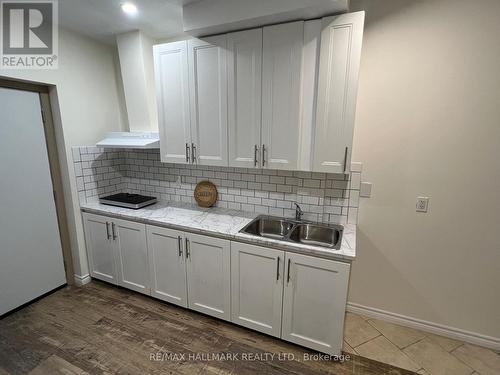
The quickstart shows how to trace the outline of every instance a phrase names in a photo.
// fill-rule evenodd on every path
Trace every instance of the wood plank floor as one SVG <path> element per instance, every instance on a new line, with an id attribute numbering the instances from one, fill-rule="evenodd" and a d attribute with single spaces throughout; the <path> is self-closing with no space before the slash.
<path id="1" fill-rule="evenodd" d="M 413 373 L 354 355 L 348 360 L 341 362 L 326 360 L 307 360 L 304 356 L 318 353 L 249 330 L 129 291 L 95 281 L 83 287 L 66 287 L 0 320 L 0 374 L 209 374 L 332 374 L 343 375 L 360 374 L 373 375 L 378 374 L 405 375 Z M 152 360 L 150 355 L 170 353 L 177 356 L 160 360 Z M 209 360 L 217 355 L 234 356 L 233 360 Z M 260 355 L 260 360 L 250 360 L 249 355 Z M 279 353 L 285 353 L 289 358 L 278 358 Z M 203 352 L 204 358 L 194 357 Z"/>

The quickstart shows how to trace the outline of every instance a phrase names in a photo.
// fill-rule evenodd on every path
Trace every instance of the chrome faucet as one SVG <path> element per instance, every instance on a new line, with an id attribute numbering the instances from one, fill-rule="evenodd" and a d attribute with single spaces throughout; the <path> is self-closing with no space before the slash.
<path id="1" fill-rule="evenodd" d="M 296 206 L 295 213 L 295 219 L 299 221 L 302 219 L 303 213 L 302 209 L 301 208 L 297 202 L 294 202 L 295 206 Z"/>

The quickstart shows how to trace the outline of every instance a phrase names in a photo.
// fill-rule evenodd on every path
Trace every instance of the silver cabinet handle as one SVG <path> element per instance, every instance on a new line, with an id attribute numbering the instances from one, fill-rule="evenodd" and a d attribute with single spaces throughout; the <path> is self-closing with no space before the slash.
<path id="1" fill-rule="evenodd" d="M 276 271 L 277 277 L 276 275 L 276 280 L 279 280 L 280 275 L 279 272 L 280 261 L 280 257 L 278 255 L 277 260 L 277 267 Z"/>
<path id="2" fill-rule="evenodd" d="M 190 161 L 190 148 L 188 143 L 186 143 L 186 162 L 189 163 Z"/>
<path id="3" fill-rule="evenodd" d="M 258 147 L 256 144 L 254 147 L 254 167 L 257 167 L 258 161 Z"/>
<path id="4" fill-rule="evenodd" d="M 178 236 L 178 253 L 179 257 L 182 257 L 183 253 L 182 248 L 182 237 L 180 236 Z"/>
<path id="5" fill-rule="evenodd" d="M 344 162 L 343 169 L 343 173 L 346 173 L 347 164 L 348 148 L 347 146 L 345 149 Z"/>
<path id="6" fill-rule="evenodd" d="M 266 149 L 265 151 L 265 146 L 263 143 L 262 148 L 262 165 L 264 168 L 266 160 L 265 159 L 265 155 Z"/>
<path id="7" fill-rule="evenodd" d="M 117 236 L 115 229 L 115 224 L 113 221 L 112 226 L 112 234 L 113 240 L 116 240 Z"/>
<path id="8" fill-rule="evenodd" d="M 192 163 L 196 163 L 196 147 L 194 143 L 191 144 L 191 149 Z"/>
<path id="9" fill-rule="evenodd" d="M 289 283 L 290 279 L 290 273 L 291 263 L 291 259 L 288 259 L 288 263 L 287 278 L 287 284 Z"/>
<path id="10" fill-rule="evenodd" d="M 110 238 L 111 240 L 111 237 L 109 229 L 109 222 L 106 222 L 106 233 L 108 241 Z"/>
<path id="11" fill-rule="evenodd" d="M 186 258 L 187 260 L 190 256 L 190 251 L 189 242 L 188 238 L 185 238 L 185 244 L 186 254 Z"/>

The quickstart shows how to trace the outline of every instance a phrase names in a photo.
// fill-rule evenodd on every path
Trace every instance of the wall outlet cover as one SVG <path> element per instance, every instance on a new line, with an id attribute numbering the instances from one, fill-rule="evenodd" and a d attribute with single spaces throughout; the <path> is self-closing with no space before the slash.
<path id="1" fill-rule="evenodd" d="M 417 197 L 416 207 L 416 211 L 419 212 L 427 212 L 428 210 L 429 197 Z"/>

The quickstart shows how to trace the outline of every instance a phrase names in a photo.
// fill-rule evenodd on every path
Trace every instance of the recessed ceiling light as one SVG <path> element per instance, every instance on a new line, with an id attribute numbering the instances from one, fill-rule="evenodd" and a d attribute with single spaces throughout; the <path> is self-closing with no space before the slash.
<path id="1" fill-rule="evenodd" d="M 138 11 L 136 5 L 132 3 L 128 2 L 124 3 L 121 6 L 122 11 L 128 15 L 132 16 L 136 15 Z"/>

